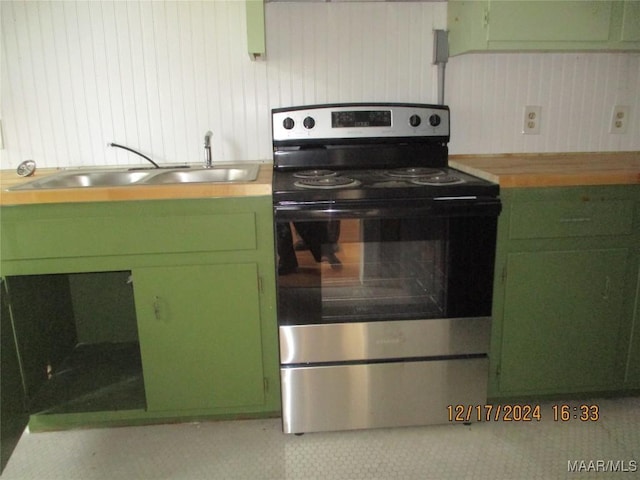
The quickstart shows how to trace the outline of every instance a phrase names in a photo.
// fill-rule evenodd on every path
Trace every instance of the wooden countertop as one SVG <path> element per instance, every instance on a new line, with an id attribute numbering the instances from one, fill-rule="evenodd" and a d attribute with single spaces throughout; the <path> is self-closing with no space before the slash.
<path id="1" fill-rule="evenodd" d="M 502 188 L 529 187 L 599 185 L 617 185 L 640 184 L 640 151 L 624 152 L 532 154 L 478 155 L 450 155 L 449 165 L 462 171 L 500 184 Z"/>
<path id="2" fill-rule="evenodd" d="M 62 169 L 38 169 L 33 176 L 27 178 L 19 177 L 14 170 L 0 170 L 0 205 L 14 205 L 29 204 L 89 202 L 165 199 L 235 197 L 242 196 L 249 196 L 272 195 L 272 163 L 261 163 L 257 179 L 253 182 L 241 183 L 200 183 L 156 185 L 137 185 L 114 187 L 104 187 L 28 190 L 6 190 L 11 187 L 62 171 Z"/>

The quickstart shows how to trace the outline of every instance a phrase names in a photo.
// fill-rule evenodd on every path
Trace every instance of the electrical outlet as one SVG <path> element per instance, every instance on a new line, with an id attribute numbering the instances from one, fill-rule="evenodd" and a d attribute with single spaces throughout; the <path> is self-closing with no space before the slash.
<path id="1" fill-rule="evenodd" d="M 611 118 L 610 127 L 610 133 L 615 134 L 623 134 L 627 132 L 627 128 L 629 121 L 629 116 L 630 106 L 623 106 L 617 105 L 613 107 Z"/>
<path id="2" fill-rule="evenodd" d="M 525 106 L 524 111 L 523 127 L 522 132 L 524 134 L 540 134 L 541 110 L 541 106 Z"/>

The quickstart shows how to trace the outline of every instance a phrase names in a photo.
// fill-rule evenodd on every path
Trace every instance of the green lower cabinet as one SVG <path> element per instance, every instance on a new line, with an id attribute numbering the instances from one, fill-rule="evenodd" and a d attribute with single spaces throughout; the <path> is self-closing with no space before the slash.
<path id="1" fill-rule="evenodd" d="M 503 210 L 499 219 L 494 288 L 492 338 L 490 356 L 489 396 L 491 400 L 592 395 L 621 393 L 640 388 L 640 323 L 638 319 L 640 271 L 640 187 L 629 186 L 606 186 L 502 189 Z"/>
<path id="2" fill-rule="evenodd" d="M 634 319 L 628 356 L 625 380 L 625 388 L 632 390 L 640 390 L 640 273 L 637 282 L 638 288 L 636 294 L 636 300 L 634 306 Z M 640 272 L 640 264 L 637 269 Z"/>
<path id="3" fill-rule="evenodd" d="M 31 432 L 92 426 L 133 425 L 163 422 L 274 416 L 280 411 L 280 400 L 272 204 L 270 195 L 256 197 L 29 205 L 0 208 L 0 267 L 9 299 L 2 306 L 11 312 L 11 328 L 4 326 L 10 316 L 2 314 L 2 423 L 3 453 L 11 451 L 5 446 L 7 415 L 24 423 L 5 396 L 19 389 L 28 412 Z M 17 382 L 21 388 L 5 387 L 5 382 Z M 12 363 L 11 345 L 18 360 Z"/>
<path id="4" fill-rule="evenodd" d="M 536 394 L 608 390 L 619 387 L 619 375 L 616 368 L 616 351 L 622 323 L 623 287 L 628 250 L 624 249 L 514 253 L 508 255 L 505 293 L 503 339 L 499 385 L 503 394 Z"/>
<path id="5" fill-rule="evenodd" d="M 1 359 L 0 382 L 0 475 L 3 470 L 20 438 L 28 420 L 28 415 L 25 403 L 25 394 L 23 386 L 11 318 L 4 281 L 0 282 L 0 337 L 1 341 L 0 350 Z"/>
<path id="6" fill-rule="evenodd" d="M 257 266 L 252 263 L 242 264 L 140 268 L 133 271 L 133 278 L 147 407 L 148 411 L 183 410 L 211 410 L 222 407 L 257 406 L 264 404 L 264 380 Z M 255 285 L 249 290 L 246 285 Z"/>

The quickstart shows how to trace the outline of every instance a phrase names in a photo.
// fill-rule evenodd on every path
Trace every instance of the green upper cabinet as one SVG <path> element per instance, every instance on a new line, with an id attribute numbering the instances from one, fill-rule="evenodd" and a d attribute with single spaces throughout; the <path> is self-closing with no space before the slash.
<path id="1" fill-rule="evenodd" d="M 245 0 L 246 6 L 247 47 L 250 58 L 255 59 L 262 57 L 266 54 L 265 25 L 264 0 Z"/>
<path id="2" fill-rule="evenodd" d="M 591 50 L 640 50 L 640 3 L 632 0 L 620 1 L 602 0 L 554 1 L 507 0 L 468 1 L 448 0 L 448 19 L 450 54 L 454 55 L 474 51 L 552 51 Z"/>
<path id="3" fill-rule="evenodd" d="M 611 18 L 612 3 L 600 1 L 513 2 L 499 1 L 491 2 L 487 25 L 487 38 L 489 42 L 578 42 L 582 41 L 595 42 L 606 42 L 609 37 L 609 29 Z"/>
<path id="4" fill-rule="evenodd" d="M 636 46 L 640 41 L 640 2 L 628 0 L 624 4 L 622 17 L 622 21 L 620 23 L 620 30 L 617 38 L 621 39 L 624 42 L 635 42 Z"/>

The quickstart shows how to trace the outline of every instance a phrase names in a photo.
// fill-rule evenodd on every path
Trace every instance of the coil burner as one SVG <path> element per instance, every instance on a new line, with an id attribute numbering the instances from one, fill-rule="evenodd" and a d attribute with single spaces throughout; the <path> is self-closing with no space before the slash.
<path id="1" fill-rule="evenodd" d="M 401 168 L 385 171 L 386 175 L 393 177 L 406 178 L 413 178 L 430 176 L 437 175 L 444 175 L 445 171 L 433 168 L 421 167 L 408 167 L 406 168 Z"/>
<path id="2" fill-rule="evenodd" d="M 360 185 L 359 181 L 348 177 L 340 176 L 334 176 L 312 177 L 307 178 L 303 178 L 295 182 L 294 185 L 301 188 L 318 189 L 335 189 L 353 187 Z"/>
<path id="3" fill-rule="evenodd" d="M 332 170 L 315 169 L 311 170 L 305 170 L 293 173 L 293 176 L 297 178 L 301 178 L 305 179 L 309 178 L 332 177 L 338 176 L 336 172 Z"/>
<path id="4" fill-rule="evenodd" d="M 448 185 L 464 183 L 466 182 L 462 179 L 453 175 L 443 174 L 444 175 L 423 176 L 425 177 L 411 178 L 410 182 L 418 185 Z"/>

